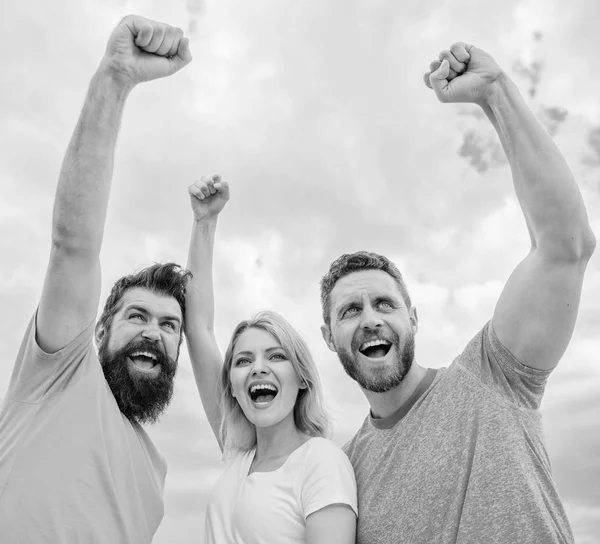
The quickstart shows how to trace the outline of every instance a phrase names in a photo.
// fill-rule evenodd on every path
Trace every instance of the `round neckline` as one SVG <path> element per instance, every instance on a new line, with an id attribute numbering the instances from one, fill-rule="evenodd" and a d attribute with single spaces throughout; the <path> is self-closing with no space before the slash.
<path id="1" fill-rule="evenodd" d="M 438 373 L 439 369 L 428 368 L 425 374 L 408 400 L 403 405 L 399 407 L 397 411 L 385 418 L 375 418 L 370 411 L 369 413 L 369 417 L 371 425 L 378 430 L 387 430 L 391 429 L 409 413 L 412 408 L 416 403 L 429 388 L 433 384 Z"/>
<path id="2" fill-rule="evenodd" d="M 311 437 L 291 452 L 282 464 L 282 465 L 277 468 L 273 470 L 267 471 L 255 471 L 251 473 L 249 472 L 253 461 L 256 455 L 256 448 L 254 449 L 249 457 L 249 464 L 247 470 L 246 476 L 247 478 L 256 474 L 272 474 L 277 472 L 281 470 L 296 453 L 303 448 L 310 442 L 319 437 Z"/>

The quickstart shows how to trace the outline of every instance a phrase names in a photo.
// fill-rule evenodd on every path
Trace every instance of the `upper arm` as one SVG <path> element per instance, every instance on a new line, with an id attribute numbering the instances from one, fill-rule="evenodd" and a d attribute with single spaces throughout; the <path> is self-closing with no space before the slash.
<path id="1" fill-rule="evenodd" d="M 587 259 L 558 259 L 538 249 L 532 249 L 528 256 L 519 264 L 511 275 L 498 301 L 493 318 L 493 326 L 499 340 L 512 354 L 518 360 L 528 367 L 542 370 L 553 369 L 562 357 L 572 336 L 577 316 Z"/>
<path id="2" fill-rule="evenodd" d="M 82 252 L 70 251 L 57 245 L 53 245 L 37 314 L 37 333 L 36 340 L 40 348 L 47 353 L 54 353 L 66 346 L 80 334 L 92 321 L 96 316 L 100 294 L 101 278 L 99 256 Z"/>
<path id="3" fill-rule="evenodd" d="M 349 505 L 343 504 L 331 504 L 309 515 L 306 520 L 306 540 L 307 544 L 354 544 L 356 536 L 356 525 L 357 519 L 355 513 Z"/>

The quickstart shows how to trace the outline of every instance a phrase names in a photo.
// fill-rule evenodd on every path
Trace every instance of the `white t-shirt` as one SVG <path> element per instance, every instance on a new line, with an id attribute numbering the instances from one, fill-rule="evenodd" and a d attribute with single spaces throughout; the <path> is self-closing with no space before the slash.
<path id="1" fill-rule="evenodd" d="M 281 544 L 306 543 L 306 517 L 331 504 L 347 504 L 357 514 L 356 484 L 353 470 L 346 455 L 328 439 L 316 437 L 309 440 L 292 453 L 281 467 L 274 471 L 248 473 L 255 455 L 255 450 L 237 455 L 230 461 L 211 494 L 206 513 L 205 544 Z"/>
<path id="2" fill-rule="evenodd" d="M 162 519 L 164 510 L 162 497 L 166 473 L 166 462 L 141 426 L 130 422 L 120 411 L 105 378 L 92 343 L 94 328 L 93 322 L 66 347 L 53 354 L 44 353 L 35 341 L 36 331 L 33 317 L 24 337 L 5 396 L 0 405 L 0 543 L 5 544 L 149 544 Z"/>

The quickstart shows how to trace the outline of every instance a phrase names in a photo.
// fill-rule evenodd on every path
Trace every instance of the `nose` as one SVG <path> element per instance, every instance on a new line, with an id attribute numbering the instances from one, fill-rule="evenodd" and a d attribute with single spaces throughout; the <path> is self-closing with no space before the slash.
<path id="1" fill-rule="evenodd" d="M 364 306 L 362 311 L 361 328 L 365 330 L 370 332 L 377 331 L 382 327 L 383 321 L 379 313 L 372 308 L 370 304 Z"/>
<path id="2" fill-rule="evenodd" d="M 251 376 L 263 376 L 268 375 L 269 371 L 269 369 L 268 368 L 260 358 L 257 358 L 254 363 L 252 367 L 251 374 Z"/>
<path id="3" fill-rule="evenodd" d="M 159 328 L 157 324 L 152 322 L 149 322 L 142 332 L 142 336 L 147 339 L 157 342 L 160 340 L 160 332 Z"/>

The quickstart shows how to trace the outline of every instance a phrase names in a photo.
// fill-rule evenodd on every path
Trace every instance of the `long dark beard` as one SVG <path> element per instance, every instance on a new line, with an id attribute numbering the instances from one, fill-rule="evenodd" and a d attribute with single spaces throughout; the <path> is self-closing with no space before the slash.
<path id="1" fill-rule="evenodd" d="M 357 342 L 353 340 L 350 352 L 336 346 L 338 356 L 347 374 L 354 380 L 364 389 L 376 393 L 383 393 L 392 390 L 400 384 L 408 373 L 412 365 L 414 358 L 414 333 L 409 331 L 401 345 L 398 335 L 393 334 L 392 345 L 390 349 L 395 351 L 396 359 L 396 363 L 393 368 L 383 368 L 377 376 L 372 376 L 363 370 L 358 360 L 359 351 Z"/>
<path id="2" fill-rule="evenodd" d="M 177 363 L 167 355 L 151 341 L 131 342 L 116 352 L 112 353 L 108 350 L 109 339 L 107 335 L 99 346 L 98 355 L 105 377 L 121 412 L 132 422 L 145 423 L 155 423 L 169 404 L 173 394 Z M 141 373 L 132 376 L 129 369 L 128 357 L 137 351 L 147 351 L 156 356 L 161 368 L 158 376 L 147 376 Z"/>

